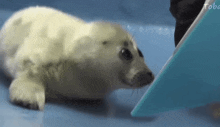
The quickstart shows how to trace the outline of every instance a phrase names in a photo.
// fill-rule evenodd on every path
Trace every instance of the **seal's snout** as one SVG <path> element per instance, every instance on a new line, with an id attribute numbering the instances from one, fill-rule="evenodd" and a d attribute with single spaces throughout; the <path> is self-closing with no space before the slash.
<path id="1" fill-rule="evenodd" d="M 154 76 L 152 72 L 148 72 L 144 71 L 145 72 L 140 72 L 135 75 L 133 79 L 134 82 L 136 87 L 140 87 L 145 86 L 151 83 L 152 83 L 153 79 L 154 81 Z"/>

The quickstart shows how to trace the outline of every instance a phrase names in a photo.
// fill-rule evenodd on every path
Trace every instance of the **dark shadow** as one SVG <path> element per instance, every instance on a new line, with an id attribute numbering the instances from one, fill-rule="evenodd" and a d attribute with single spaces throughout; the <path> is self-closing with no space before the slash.
<path id="1" fill-rule="evenodd" d="M 0 69 L 0 81 L 3 85 L 4 84 L 5 87 L 9 88 L 10 85 L 12 81 L 12 78 L 5 75 L 3 71 Z"/>
<path id="2" fill-rule="evenodd" d="M 46 101 L 49 103 L 54 103 L 52 104 L 63 106 L 67 108 L 71 108 L 82 112 L 100 116 L 107 117 L 113 117 L 125 119 L 129 119 L 135 122 L 135 121 L 140 122 L 140 121 L 147 122 L 151 122 L 155 120 L 157 118 L 155 117 L 132 117 L 130 113 L 132 111 L 132 107 L 126 106 L 122 106 L 118 104 L 113 104 L 109 98 L 93 100 L 91 99 L 76 99 L 62 98 L 62 97 L 59 99 L 50 99 Z"/>
<path id="3" fill-rule="evenodd" d="M 52 103 L 56 105 L 60 105 L 68 108 L 73 108 L 80 111 L 90 113 L 97 115 L 105 115 L 107 111 L 107 106 L 104 100 L 100 99 L 95 99 L 91 100 L 87 99 L 74 99 L 62 97 L 63 98 L 57 99 L 48 99 L 47 101 L 48 103 Z"/>

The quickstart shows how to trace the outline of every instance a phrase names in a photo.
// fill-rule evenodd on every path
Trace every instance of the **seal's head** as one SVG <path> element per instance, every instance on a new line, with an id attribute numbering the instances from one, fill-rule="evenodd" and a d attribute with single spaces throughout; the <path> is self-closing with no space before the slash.
<path id="1" fill-rule="evenodd" d="M 102 22 L 93 22 L 84 27 L 87 28 L 82 28 L 76 41 L 79 45 L 75 47 L 72 51 L 74 51 L 77 55 L 74 59 L 78 61 L 79 65 L 86 70 L 87 74 L 94 77 L 94 81 L 98 76 L 100 81 L 104 81 L 99 85 L 104 85 L 106 84 L 114 89 L 121 88 L 135 88 L 142 87 L 149 84 L 154 80 L 154 76 L 150 69 L 149 69 L 144 61 L 144 57 L 142 53 L 138 48 L 135 42 L 130 34 L 123 29 L 122 29 L 120 25 Z"/>

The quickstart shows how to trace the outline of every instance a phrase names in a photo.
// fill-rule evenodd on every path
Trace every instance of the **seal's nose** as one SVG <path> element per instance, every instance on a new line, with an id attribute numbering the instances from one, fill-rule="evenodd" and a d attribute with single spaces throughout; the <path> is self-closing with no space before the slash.
<path id="1" fill-rule="evenodd" d="M 134 78 L 134 82 L 136 82 L 136 86 L 139 87 L 141 87 L 149 84 L 154 80 L 154 76 L 152 72 L 148 72 L 144 71 L 145 72 L 140 72 L 135 75 Z"/>
<path id="2" fill-rule="evenodd" d="M 152 72 L 148 72 L 146 76 L 148 81 L 148 83 L 150 83 L 154 80 L 154 76 Z"/>

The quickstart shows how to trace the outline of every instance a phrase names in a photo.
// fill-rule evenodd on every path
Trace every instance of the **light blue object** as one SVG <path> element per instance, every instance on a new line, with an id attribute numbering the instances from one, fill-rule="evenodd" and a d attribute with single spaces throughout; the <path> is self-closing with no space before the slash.
<path id="1" fill-rule="evenodd" d="M 212 102 L 220 101 L 220 5 L 220 0 L 216 0 L 214 4 L 214 0 L 207 0 L 202 10 L 175 50 L 174 55 L 170 57 L 170 58 L 163 68 L 150 88 L 146 92 L 142 98 L 136 106 L 131 113 L 131 115 L 136 117 L 147 116 L 166 111 L 173 110 L 181 109 L 187 107 L 191 108 L 200 106 L 205 105 Z"/>

